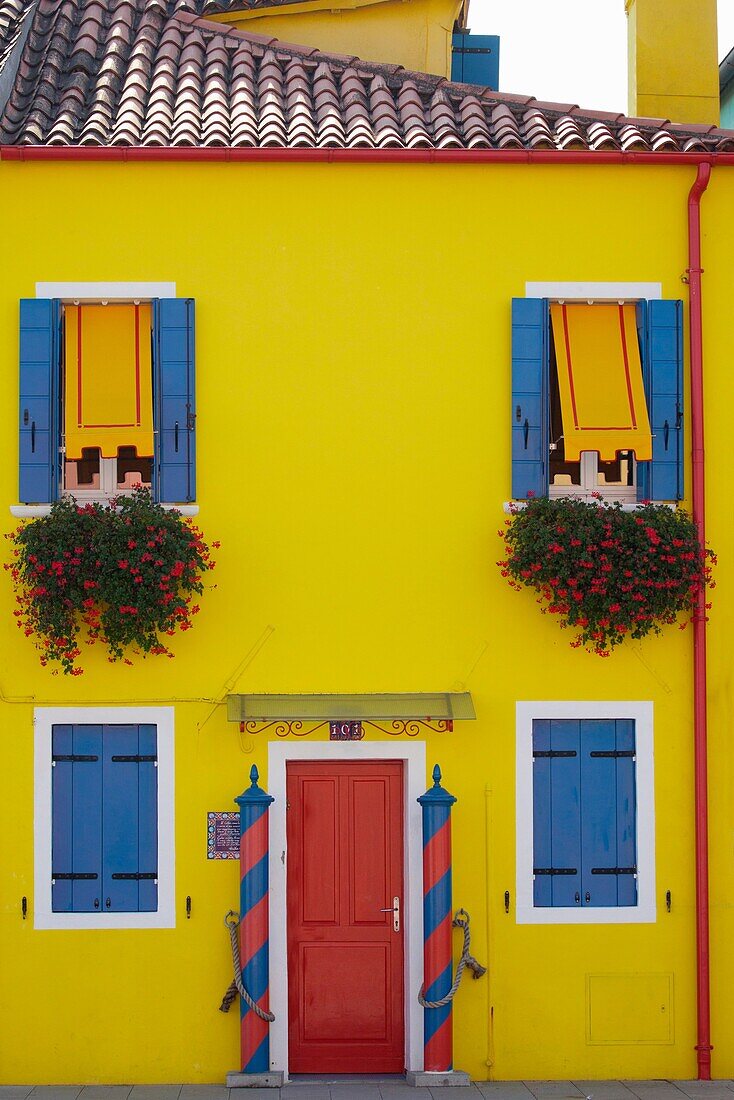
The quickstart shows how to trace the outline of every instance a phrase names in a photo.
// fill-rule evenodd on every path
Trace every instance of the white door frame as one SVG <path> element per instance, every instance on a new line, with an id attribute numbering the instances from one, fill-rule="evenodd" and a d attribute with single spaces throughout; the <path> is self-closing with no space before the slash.
<path id="1" fill-rule="evenodd" d="M 288 1080 L 288 999 L 286 877 L 287 871 L 286 818 L 286 765 L 288 761 L 328 760 L 333 762 L 367 760 L 404 761 L 404 924 L 406 1069 L 411 1072 L 423 1070 L 423 1011 L 416 999 L 423 977 L 422 815 L 417 798 L 424 793 L 426 786 L 426 744 L 422 741 L 403 742 L 396 740 L 347 742 L 314 741 L 306 743 L 272 742 L 268 744 L 268 774 L 266 788 L 275 800 L 270 809 L 269 822 L 270 859 L 269 917 L 270 925 L 270 1005 L 276 1020 L 270 1025 L 270 1062 L 272 1072 L 281 1071 Z"/>

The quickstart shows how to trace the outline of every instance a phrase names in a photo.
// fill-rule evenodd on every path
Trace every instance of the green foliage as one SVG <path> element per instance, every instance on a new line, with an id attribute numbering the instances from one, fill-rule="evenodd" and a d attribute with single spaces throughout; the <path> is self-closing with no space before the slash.
<path id="1" fill-rule="evenodd" d="M 111 661 L 121 660 L 131 664 L 127 651 L 172 656 L 163 639 L 191 627 L 191 618 L 200 610 L 192 599 L 203 592 L 203 575 L 215 566 L 200 531 L 186 518 L 153 502 L 149 490 L 140 488 L 115 500 L 111 507 L 95 503 L 81 506 L 68 497 L 53 504 L 50 515 L 24 523 L 8 537 L 13 545 L 13 562 L 7 566 L 15 586 L 17 624 L 39 649 L 41 665 L 54 664 L 68 674 L 79 675 L 83 670 L 78 664 L 81 641 L 105 644 Z"/>
<path id="2" fill-rule="evenodd" d="M 517 510 L 501 532 L 507 557 L 498 564 L 512 587 L 519 590 L 524 586 L 534 589 L 543 611 L 561 617 L 561 626 L 569 626 L 578 631 L 572 646 L 585 646 L 599 656 L 608 656 L 612 648 L 630 637 L 636 640 L 675 622 L 680 613 L 692 614 L 706 587 L 713 587 L 710 570 L 715 563 L 714 552 L 700 546 L 696 527 L 687 512 L 649 503 L 629 513 L 617 505 L 590 503 L 570 497 L 557 499 L 540 498 L 529 501 L 526 507 Z"/>

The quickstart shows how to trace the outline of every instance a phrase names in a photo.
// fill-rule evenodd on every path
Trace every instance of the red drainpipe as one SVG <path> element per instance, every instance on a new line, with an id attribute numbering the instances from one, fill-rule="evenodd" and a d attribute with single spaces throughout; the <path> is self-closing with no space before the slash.
<path id="1" fill-rule="evenodd" d="M 693 623 L 694 669 L 694 774 L 695 798 L 696 902 L 697 1008 L 697 1055 L 699 1080 L 711 1080 L 710 980 L 709 921 L 707 749 L 706 592 L 702 589 L 698 596 Z M 705 500 L 703 402 L 703 360 L 702 337 L 700 200 L 709 183 L 711 168 L 710 163 L 699 163 L 696 178 L 688 197 L 689 294 L 690 310 L 691 413 L 693 486 L 692 492 L 693 514 L 701 544 L 705 546 Z"/>

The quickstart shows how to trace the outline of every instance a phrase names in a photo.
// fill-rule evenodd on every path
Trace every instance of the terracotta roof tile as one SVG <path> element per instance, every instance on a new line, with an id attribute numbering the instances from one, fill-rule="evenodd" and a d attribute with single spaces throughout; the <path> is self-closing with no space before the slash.
<path id="1" fill-rule="evenodd" d="M 210 21 L 211 14 L 278 4 L 277 0 L 0 0 L 0 71 L 10 62 L 13 76 L 7 102 L 0 104 L 0 142 L 9 144 L 368 148 L 651 150 L 719 151 L 734 149 L 734 133 L 705 125 L 673 124 L 664 119 L 636 119 L 453 82 L 430 74 L 410 72 L 398 65 L 362 61 L 352 55 L 329 53 Z"/>

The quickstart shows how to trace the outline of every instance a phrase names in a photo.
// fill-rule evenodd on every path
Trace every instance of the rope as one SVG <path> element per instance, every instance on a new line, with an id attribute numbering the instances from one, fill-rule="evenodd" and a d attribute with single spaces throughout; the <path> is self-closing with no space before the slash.
<path id="1" fill-rule="evenodd" d="M 473 973 L 473 979 L 478 979 L 486 973 L 486 968 L 479 964 L 469 951 L 470 944 L 469 915 L 464 909 L 458 909 L 452 922 L 452 927 L 459 927 L 463 929 L 463 946 L 461 958 L 457 966 L 453 983 L 448 993 L 441 1000 L 427 1001 L 424 997 L 424 986 L 422 985 L 418 995 L 419 1002 L 423 1008 L 435 1009 L 443 1007 L 452 1001 L 458 989 L 464 971 L 467 966 Z"/>
<path id="2" fill-rule="evenodd" d="M 276 1018 L 271 1012 L 264 1010 L 252 999 L 243 983 L 242 978 L 239 948 L 238 932 L 240 921 L 239 914 L 234 911 L 230 910 L 224 918 L 224 923 L 229 932 L 231 945 L 234 974 L 234 978 L 224 995 L 219 1010 L 225 1013 L 228 1012 L 238 993 L 251 1010 L 260 1018 L 268 1022 L 273 1022 Z"/>

